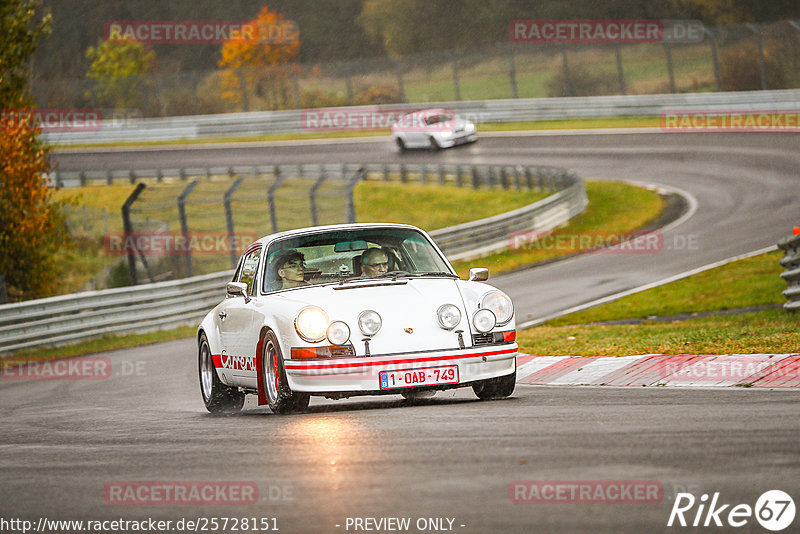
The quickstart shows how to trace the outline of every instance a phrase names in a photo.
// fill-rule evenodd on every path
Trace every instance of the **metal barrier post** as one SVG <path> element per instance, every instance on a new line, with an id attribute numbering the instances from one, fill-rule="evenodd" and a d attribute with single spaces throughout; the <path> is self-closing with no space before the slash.
<path id="1" fill-rule="evenodd" d="M 621 52 L 621 47 L 618 43 L 614 45 L 615 51 L 616 61 L 618 73 L 618 81 L 620 89 L 621 94 L 624 95 L 626 94 L 626 86 L 624 72 L 622 57 Z"/>
<path id="2" fill-rule="evenodd" d="M 760 29 L 753 24 L 747 23 L 746 27 L 756 34 L 757 38 L 758 55 L 762 90 L 767 90 L 768 88 L 766 68 L 763 44 L 763 37 Z"/>
<path id="3" fill-rule="evenodd" d="M 327 175 L 323 167 L 320 175 L 309 191 L 310 208 L 312 221 L 312 226 L 317 226 L 319 223 L 318 218 L 318 214 L 316 202 L 316 195 L 317 191 L 322 184 L 327 178 Z"/>
<path id="4" fill-rule="evenodd" d="M 669 43 L 665 42 L 663 44 L 668 71 L 669 79 L 670 92 L 673 94 L 677 92 L 676 84 L 675 79 L 673 62 L 672 57 L 671 48 Z"/>
<path id="5" fill-rule="evenodd" d="M 226 191 L 223 198 L 226 220 L 226 224 L 228 232 L 231 262 L 232 268 L 236 268 L 238 257 L 238 251 L 236 250 L 234 237 L 234 223 L 231 205 L 232 196 L 244 180 L 244 176 L 239 176 L 234 182 Z"/>
<path id="6" fill-rule="evenodd" d="M 131 236 L 133 233 L 133 227 L 130 218 L 130 209 L 132 205 L 137 199 L 146 186 L 144 183 L 138 183 L 134 190 L 125 201 L 121 209 L 123 222 L 124 237 Z M 137 285 L 138 283 L 135 261 L 135 250 L 128 250 L 127 253 L 129 273 L 132 285 Z"/>
<path id="7" fill-rule="evenodd" d="M 274 194 L 282 184 L 285 178 L 279 167 L 276 167 L 275 174 L 275 181 L 269 189 L 268 192 L 268 202 L 273 233 L 278 233 L 278 226 Z"/>
<path id="8" fill-rule="evenodd" d="M 712 59 L 714 70 L 715 79 L 716 85 L 716 89 L 718 92 L 721 91 L 721 79 L 718 55 L 718 51 L 717 47 L 714 33 L 710 30 L 704 26 L 704 33 L 709 36 L 709 40 L 711 48 Z"/>
<path id="9" fill-rule="evenodd" d="M 188 223 L 185 211 L 185 201 L 199 183 L 197 179 L 188 184 L 179 196 L 177 201 L 182 235 L 187 243 L 189 239 L 189 234 Z M 191 253 L 190 247 L 187 247 L 185 256 L 187 275 L 189 277 L 193 276 Z"/>
<path id="10" fill-rule="evenodd" d="M 515 99 L 519 98 L 518 91 L 518 87 L 516 77 L 516 72 L 514 51 L 513 44 L 508 44 L 507 49 L 508 54 L 509 72 L 509 78 L 511 89 L 511 97 Z"/>
<path id="11" fill-rule="evenodd" d="M 354 199 L 354 188 L 365 176 L 365 171 L 363 166 L 356 171 L 354 176 L 348 185 L 347 194 L 347 222 L 352 223 L 356 222 L 356 217 Z"/>

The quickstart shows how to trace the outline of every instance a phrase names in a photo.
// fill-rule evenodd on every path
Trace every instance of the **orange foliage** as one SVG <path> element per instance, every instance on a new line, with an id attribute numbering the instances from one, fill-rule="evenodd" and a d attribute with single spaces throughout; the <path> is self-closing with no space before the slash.
<path id="1" fill-rule="evenodd" d="M 51 191 L 42 178 L 48 170 L 47 151 L 36 139 L 38 128 L 32 119 L 32 114 L 26 110 L 5 111 L 0 118 L 0 274 L 4 274 L 10 300 L 19 300 L 49 295 L 58 283 L 56 275 L 58 268 L 53 255 L 64 243 L 67 238 L 59 203 L 52 200 Z"/>
<path id="2" fill-rule="evenodd" d="M 222 57 L 218 66 L 233 69 L 243 67 L 272 66 L 284 65 L 292 60 L 298 55 L 300 48 L 299 34 L 293 22 L 285 20 L 282 14 L 271 11 L 265 6 L 251 23 L 255 30 L 247 33 L 242 32 L 238 39 L 229 40 L 222 46 Z"/>
<path id="3" fill-rule="evenodd" d="M 298 66 L 292 62 L 300 52 L 300 44 L 299 33 L 294 22 L 284 19 L 283 15 L 264 7 L 251 24 L 247 31 L 242 31 L 238 37 L 225 42 L 222 48 L 222 56 L 218 64 L 225 69 L 218 80 L 221 84 L 220 93 L 224 99 L 245 110 L 249 108 L 251 99 L 260 98 L 254 107 L 267 107 L 273 109 L 287 107 L 291 99 L 290 76 L 299 70 Z"/>

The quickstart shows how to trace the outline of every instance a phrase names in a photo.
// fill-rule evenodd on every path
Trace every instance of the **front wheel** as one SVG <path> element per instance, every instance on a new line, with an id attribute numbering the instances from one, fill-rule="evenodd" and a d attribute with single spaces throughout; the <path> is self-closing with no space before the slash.
<path id="1" fill-rule="evenodd" d="M 201 333 L 198 344 L 198 358 L 199 376 L 202 396 L 207 410 L 211 413 L 220 414 L 236 413 L 242 409 L 246 395 L 234 387 L 227 386 L 221 382 L 217 374 L 210 348 L 206 335 Z"/>
<path id="2" fill-rule="evenodd" d="M 406 144 L 402 138 L 398 137 L 396 140 L 399 150 L 402 153 L 406 152 L 407 148 Z"/>
<path id="3" fill-rule="evenodd" d="M 285 414 L 295 412 L 301 412 L 307 409 L 310 399 L 310 394 L 293 392 L 288 385 L 281 352 L 275 334 L 270 330 L 264 340 L 262 358 L 264 389 L 270 409 L 277 414 Z"/>
<path id="4" fill-rule="evenodd" d="M 432 135 L 429 139 L 430 146 L 431 150 L 436 151 L 440 150 L 441 148 L 437 141 L 436 140 Z"/>
<path id="5" fill-rule="evenodd" d="M 484 380 L 477 383 L 472 386 L 474 392 L 480 400 L 485 400 L 503 398 L 510 396 L 513 392 L 515 388 L 516 378 L 516 369 L 512 374 L 495 378 Z"/>

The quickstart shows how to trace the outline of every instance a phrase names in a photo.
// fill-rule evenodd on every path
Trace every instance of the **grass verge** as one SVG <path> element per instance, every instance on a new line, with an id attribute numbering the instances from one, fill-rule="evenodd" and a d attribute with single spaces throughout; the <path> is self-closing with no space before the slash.
<path id="1" fill-rule="evenodd" d="M 659 216 L 664 206 L 664 201 L 657 193 L 651 190 L 618 182 L 596 181 L 587 181 L 586 188 L 589 205 L 585 212 L 571 219 L 567 225 L 552 232 L 547 240 L 529 241 L 521 246 L 475 260 L 454 262 L 454 267 L 461 277 L 467 277 L 470 267 L 479 266 L 489 268 L 490 273 L 500 273 L 582 252 L 586 249 L 581 247 L 581 237 L 605 239 L 610 236 L 629 234 L 641 228 Z M 509 236 L 510 242 L 514 238 Z"/>
<path id="2" fill-rule="evenodd" d="M 800 353 L 800 326 L 797 315 L 781 309 L 774 309 L 720 316 L 710 316 L 665 322 L 651 320 L 657 316 L 725 310 L 782 303 L 781 291 L 786 287 L 779 275 L 783 268 L 777 263 L 782 253 L 772 252 L 752 258 L 741 260 L 592 309 L 565 316 L 518 333 L 521 351 L 534 354 L 587 356 L 620 356 L 655 353 L 674 354 L 727 354 Z M 650 317 L 637 324 L 613 325 L 591 325 L 586 323 Z"/>
<path id="3" fill-rule="evenodd" d="M 74 149 L 149 146 L 171 146 L 208 144 L 287 141 L 325 139 L 345 139 L 367 137 L 387 137 L 387 142 L 391 133 L 389 129 L 330 132 L 277 133 L 247 136 L 206 138 L 200 139 L 183 139 L 164 141 L 116 142 L 104 143 L 88 143 L 65 145 L 52 145 L 56 151 Z M 612 117 L 610 118 L 593 118 L 518 122 L 496 123 L 477 123 L 478 132 L 526 131 L 572 129 L 633 128 L 659 128 L 659 117 Z"/>
<path id="4" fill-rule="evenodd" d="M 518 333 L 520 351 L 531 354 L 562 356 L 619 356 L 649 354 L 732 354 L 795 353 L 800 352 L 800 327 L 796 316 L 780 309 L 726 316 L 705 317 L 667 324 L 651 322 L 635 325 L 607 325 L 539 326 Z"/>
<path id="5" fill-rule="evenodd" d="M 22 362 L 41 361 L 85 355 L 114 350 L 136 347 L 150 344 L 194 337 L 196 330 L 195 326 L 186 326 L 173 329 L 139 334 L 132 334 L 121 336 L 107 336 L 61 347 L 41 348 L 19 351 L 7 356 L 3 356 L 2 360 L 5 365 L 13 364 L 13 362 Z"/>

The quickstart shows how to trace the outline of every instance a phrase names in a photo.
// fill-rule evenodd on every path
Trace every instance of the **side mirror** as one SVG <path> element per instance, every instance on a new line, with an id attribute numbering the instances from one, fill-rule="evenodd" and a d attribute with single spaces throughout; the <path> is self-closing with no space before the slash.
<path id="1" fill-rule="evenodd" d="M 226 286 L 226 290 L 228 298 L 239 297 L 244 297 L 246 302 L 249 302 L 249 298 L 247 295 L 247 284 L 240 282 L 228 282 Z"/>
<path id="2" fill-rule="evenodd" d="M 488 268 L 471 268 L 469 272 L 469 281 L 484 281 L 488 280 L 489 274 Z"/>

